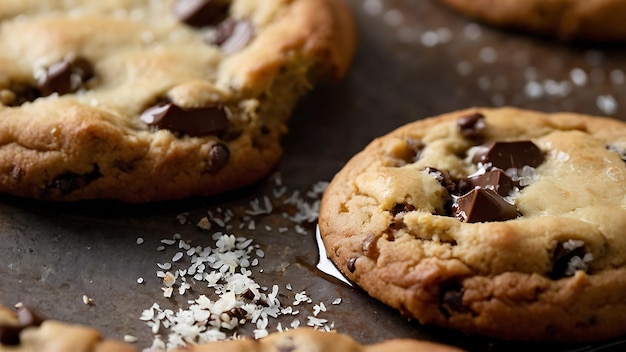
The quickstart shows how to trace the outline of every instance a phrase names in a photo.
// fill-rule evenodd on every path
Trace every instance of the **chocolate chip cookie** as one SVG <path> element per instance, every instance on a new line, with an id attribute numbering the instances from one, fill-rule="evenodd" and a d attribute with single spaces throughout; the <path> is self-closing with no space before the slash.
<path id="1" fill-rule="evenodd" d="M 524 1 L 508 0 L 440 0 L 451 8 L 475 19 L 494 25 L 532 32 L 538 34 L 552 36 L 567 41 L 579 39 L 597 41 L 621 41 L 626 40 L 626 29 L 622 24 L 622 20 L 626 14 L 626 2 L 619 0 L 528 0 Z"/>
<path id="2" fill-rule="evenodd" d="M 432 324 L 504 339 L 547 341 L 588 341 L 615 337 L 626 333 L 626 123 L 612 119 L 565 113 L 548 114 L 510 108 L 465 110 L 413 122 L 377 139 L 350 160 L 332 180 L 321 202 L 319 226 L 329 256 L 344 274 L 374 297 L 425 324 Z"/>
<path id="3" fill-rule="evenodd" d="M 140 350 L 131 345 L 118 341 L 103 338 L 95 329 L 84 326 L 68 324 L 56 321 L 43 319 L 26 306 L 19 304 L 14 312 L 0 305 L 0 351 L 4 351 L 5 347 L 11 351 L 39 351 L 43 352 L 56 351 L 89 352 L 135 352 Z M 315 351 L 342 352 L 347 351 L 378 352 L 385 351 L 414 352 L 463 352 L 460 349 L 441 344 L 408 339 L 397 339 L 371 345 L 361 345 L 348 336 L 343 334 L 317 331 L 310 328 L 299 328 L 280 333 L 273 333 L 261 340 L 244 339 L 189 346 L 177 352 L 230 351 L 252 352 L 259 351 Z M 143 351 L 161 352 L 160 348 L 154 347 Z"/>
<path id="4" fill-rule="evenodd" d="M 211 195 L 252 184 L 271 172 L 282 154 L 280 140 L 293 107 L 301 96 L 321 79 L 342 77 L 348 69 L 355 47 L 354 25 L 347 7 L 341 0 L 166 0 L 160 1 L 138 0 L 67 1 L 5 0 L 0 9 L 0 192 L 46 200 L 114 199 L 135 203 Z"/>

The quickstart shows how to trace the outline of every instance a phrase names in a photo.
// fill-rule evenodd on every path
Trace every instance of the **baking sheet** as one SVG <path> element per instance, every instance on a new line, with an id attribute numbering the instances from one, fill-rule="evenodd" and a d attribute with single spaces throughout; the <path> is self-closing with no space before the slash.
<path id="1" fill-rule="evenodd" d="M 265 253 L 252 270 L 254 279 L 265 287 L 279 286 L 282 305 L 292 305 L 296 293 L 305 291 L 311 302 L 298 305 L 300 313 L 271 320 L 269 330 L 274 331 L 279 321 L 285 328 L 296 318 L 304 325 L 322 301 L 328 309 L 318 315 L 339 330 L 366 344 L 397 337 L 421 338 L 456 345 L 472 351 L 526 351 L 533 347 L 557 351 L 591 351 L 604 344 L 552 345 L 499 341 L 421 325 L 408 320 L 373 299 L 358 288 L 347 286 L 316 271 L 315 219 L 292 220 L 300 214 L 311 214 L 288 200 L 299 199 L 304 207 L 315 209 L 318 183 L 330 180 L 346 161 L 374 138 L 416 119 L 472 106 L 510 105 L 545 111 L 574 111 L 626 120 L 626 94 L 624 78 L 626 51 L 619 46 L 564 45 L 553 41 L 489 28 L 468 20 L 429 0 L 349 0 L 359 28 L 359 46 L 354 66 L 343 82 L 321 85 L 300 103 L 290 123 L 290 131 L 284 140 L 285 154 L 276 174 L 253 187 L 214 199 L 195 199 L 137 206 L 108 202 L 83 202 L 76 204 L 48 204 L 0 195 L 0 278 L 0 303 L 9 306 L 22 301 L 49 318 L 94 326 L 110 338 L 122 339 L 126 334 L 138 337 L 137 348 L 149 348 L 154 334 L 139 316 L 155 302 L 164 308 L 184 308 L 199 295 L 212 293 L 205 285 L 193 285 L 183 296 L 174 293 L 171 299 L 164 298 L 157 263 L 171 262 L 178 249 L 171 245 L 159 252 L 163 239 L 171 239 L 176 234 L 193 245 L 212 246 L 211 234 L 219 228 L 215 223 L 210 231 L 195 225 L 210 212 L 232 210 L 234 215 L 229 233 L 253 239 Z M 269 214 L 245 215 L 257 204 L 264 205 L 267 196 L 273 207 Z M 247 324 L 238 331 L 240 335 L 252 335 L 253 326 Z M 624 345 L 601 350 L 623 350 Z M 85 305 L 84 296 L 92 302 Z"/>

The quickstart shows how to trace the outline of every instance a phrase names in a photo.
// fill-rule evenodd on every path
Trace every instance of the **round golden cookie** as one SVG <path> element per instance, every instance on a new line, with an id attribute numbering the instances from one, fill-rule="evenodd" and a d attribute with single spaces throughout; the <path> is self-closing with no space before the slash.
<path id="1" fill-rule="evenodd" d="M 353 56 L 355 42 L 354 23 L 343 0 L 104 0 L 98 1 L 76 0 L 3 0 L 0 11 L 0 192 L 46 200 L 113 199 L 136 203 L 215 194 L 252 184 L 271 172 L 281 157 L 280 137 L 284 135 L 288 118 L 297 100 L 319 80 L 344 75 Z"/>
<path id="2" fill-rule="evenodd" d="M 352 158 L 333 179 L 323 197 L 319 215 L 320 231 L 329 256 L 343 273 L 372 296 L 425 324 L 432 324 L 504 339 L 547 341 L 589 341 L 615 337 L 626 332 L 626 123 L 612 119 L 565 113 L 548 114 L 509 108 L 495 109 L 469 109 L 413 122 L 377 139 Z"/>
<path id="3" fill-rule="evenodd" d="M 537 34 L 553 36 L 566 41 L 578 39 L 607 42 L 626 40 L 626 29 L 623 25 L 623 20 L 626 15 L 626 2 L 619 0 L 440 0 L 451 8 L 470 17 L 493 25 L 532 32 Z"/>
<path id="4" fill-rule="evenodd" d="M 126 343 L 103 338 L 98 331 L 86 326 L 68 324 L 52 320 L 44 320 L 24 305 L 19 303 L 15 312 L 0 305 L 0 351 L 7 350 L 17 352 L 21 351 L 40 352 L 61 351 L 82 352 L 137 352 L 138 349 Z M 311 328 L 299 328 L 281 332 L 272 333 L 261 339 L 243 339 L 201 344 L 193 344 L 173 352 L 237 351 L 244 352 L 277 352 L 281 351 L 304 352 L 324 351 L 331 352 L 381 352 L 385 351 L 410 352 L 464 352 L 460 349 L 442 344 L 410 339 L 394 339 L 375 344 L 367 345 L 360 344 L 345 334 L 318 331 Z M 150 348 L 143 351 L 164 352 L 159 349 Z"/>

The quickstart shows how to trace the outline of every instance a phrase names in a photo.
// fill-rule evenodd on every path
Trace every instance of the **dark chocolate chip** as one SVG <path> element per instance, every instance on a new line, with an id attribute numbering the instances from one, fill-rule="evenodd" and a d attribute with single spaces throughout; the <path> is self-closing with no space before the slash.
<path id="1" fill-rule="evenodd" d="M 82 58 L 78 58 L 74 61 L 64 60 L 60 61 L 53 64 L 46 69 L 38 79 L 38 87 L 42 96 L 47 96 L 56 93 L 61 95 L 73 92 L 79 89 L 84 82 L 92 78 L 94 74 L 93 69 L 88 61 Z"/>
<path id="2" fill-rule="evenodd" d="M 356 262 L 357 258 L 355 256 L 354 258 L 350 258 L 347 262 L 347 269 L 352 273 L 354 273 L 356 269 Z"/>
<path id="3" fill-rule="evenodd" d="M 562 278 L 567 276 L 572 274 L 567 272 L 570 265 L 571 260 L 575 257 L 582 259 L 586 255 L 586 250 L 584 244 L 579 246 L 567 245 L 563 242 L 558 244 L 554 251 L 552 258 L 552 270 L 549 275 L 551 278 L 555 279 Z"/>
<path id="4" fill-rule="evenodd" d="M 459 182 L 459 188 L 460 194 L 464 194 L 475 188 L 483 188 L 492 189 L 502 196 L 507 196 L 512 189 L 517 186 L 517 183 L 510 178 L 507 174 L 500 169 L 493 169 L 482 174 L 469 177 L 460 181 Z"/>
<path id="5" fill-rule="evenodd" d="M 502 142 L 494 142 L 479 150 L 474 156 L 474 162 L 480 162 L 484 164 L 490 163 L 495 167 L 505 170 L 511 168 L 515 168 L 519 169 L 526 165 L 532 167 L 537 167 L 543 162 L 544 158 L 543 154 L 539 148 L 531 141 L 526 140 L 524 141 Z"/>
<path id="6" fill-rule="evenodd" d="M 449 317 L 455 313 L 461 313 L 467 310 L 465 306 L 464 308 L 463 301 L 463 291 L 461 286 L 457 284 L 451 284 L 442 286 L 440 291 L 439 304 L 439 308 L 442 313 L 447 317 Z"/>
<path id="7" fill-rule="evenodd" d="M 394 205 L 394 206 L 390 211 L 394 216 L 399 214 L 408 212 L 413 211 L 416 209 L 414 205 L 405 203 L 398 203 Z"/>
<path id="8" fill-rule="evenodd" d="M 85 82 L 94 77 L 95 73 L 91 63 L 87 60 L 83 58 L 76 58 L 72 63 L 72 73 L 78 77 L 80 81 Z"/>
<path id="9" fill-rule="evenodd" d="M 251 301 L 254 300 L 255 296 L 253 292 L 249 289 L 248 289 L 241 294 L 243 298 L 244 298 Z"/>
<path id="10" fill-rule="evenodd" d="M 462 136 L 467 139 L 475 141 L 482 137 L 482 133 L 486 125 L 485 120 L 485 116 L 482 114 L 477 112 L 463 117 L 462 117 L 457 121 L 457 125 Z"/>
<path id="11" fill-rule="evenodd" d="M 218 24 L 221 21 L 226 17 L 230 5 L 229 2 L 212 0 L 176 0 L 172 6 L 172 11 L 178 20 L 188 25 L 195 27 L 200 27 Z"/>
<path id="12" fill-rule="evenodd" d="M 509 203 L 501 196 L 491 189 L 475 188 L 467 194 L 456 199 L 452 206 L 452 210 L 455 217 L 462 221 L 470 223 L 496 221 L 504 221 L 518 217 L 518 212 L 515 206 Z"/>
<path id="13" fill-rule="evenodd" d="M 148 125 L 154 125 L 160 128 L 183 133 L 193 136 L 201 136 L 220 133 L 226 130 L 228 123 L 228 119 L 226 111 L 221 107 L 211 107 L 184 109 L 172 103 L 157 104 L 143 112 L 140 119 Z"/>
<path id="14" fill-rule="evenodd" d="M 102 174 L 100 173 L 98 165 L 94 165 L 94 169 L 89 173 L 83 174 L 79 174 L 70 172 L 57 176 L 52 183 L 53 187 L 59 191 L 61 195 L 67 195 L 78 189 L 84 187 L 102 176 Z"/>
<path id="15" fill-rule="evenodd" d="M 448 172 L 444 170 L 442 171 L 432 167 L 426 167 L 425 170 L 426 172 L 436 178 L 439 182 L 450 194 L 455 194 L 457 186 Z"/>
<path id="16" fill-rule="evenodd" d="M 64 60 L 53 64 L 45 70 L 38 80 L 38 86 L 43 96 L 47 96 L 57 92 L 59 95 L 68 94 L 71 90 L 71 62 Z"/>
<path id="17" fill-rule="evenodd" d="M 246 20 L 227 19 L 217 26 L 215 35 L 212 39 L 207 41 L 209 44 L 218 45 L 224 53 L 229 54 L 236 52 L 244 48 L 251 40 L 254 36 L 254 26 L 250 21 Z"/>
<path id="18" fill-rule="evenodd" d="M 210 166 L 210 172 L 215 173 L 222 169 L 228 162 L 230 156 L 230 152 L 228 148 L 225 144 L 221 143 L 217 143 L 211 147 L 209 154 Z"/>
<path id="19" fill-rule="evenodd" d="M 12 94 L 11 100 L 5 103 L 7 106 L 14 107 L 23 105 L 24 103 L 31 102 L 42 96 L 41 92 L 38 88 L 31 86 L 16 84 L 9 89 Z"/>
<path id="20" fill-rule="evenodd" d="M 362 248 L 364 254 L 369 258 L 377 258 L 379 254 L 377 243 L 378 237 L 371 233 L 366 236 L 366 238 L 363 243 Z"/>
<path id="21" fill-rule="evenodd" d="M 247 311 L 240 307 L 236 307 L 226 312 L 228 316 L 232 317 L 230 318 L 235 318 L 239 320 L 245 318 L 247 314 Z"/>

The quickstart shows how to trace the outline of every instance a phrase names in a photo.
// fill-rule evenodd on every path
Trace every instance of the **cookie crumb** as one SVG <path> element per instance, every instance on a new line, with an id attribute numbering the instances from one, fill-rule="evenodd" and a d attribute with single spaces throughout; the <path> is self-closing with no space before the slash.
<path id="1" fill-rule="evenodd" d="M 87 295 L 83 295 L 82 298 L 83 303 L 86 305 L 93 305 L 94 302 L 92 298 L 88 297 Z"/>

